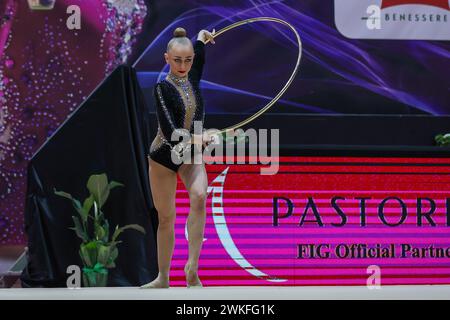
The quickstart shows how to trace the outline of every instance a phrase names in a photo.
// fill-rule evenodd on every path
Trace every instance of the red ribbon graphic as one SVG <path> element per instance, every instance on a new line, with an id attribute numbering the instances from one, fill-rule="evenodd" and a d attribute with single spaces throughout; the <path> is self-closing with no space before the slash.
<path id="1" fill-rule="evenodd" d="M 383 0 L 381 8 L 385 8 L 393 6 L 408 4 L 420 4 L 438 7 L 443 9 L 450 10 L 450 8 L 448 0 Z"/>

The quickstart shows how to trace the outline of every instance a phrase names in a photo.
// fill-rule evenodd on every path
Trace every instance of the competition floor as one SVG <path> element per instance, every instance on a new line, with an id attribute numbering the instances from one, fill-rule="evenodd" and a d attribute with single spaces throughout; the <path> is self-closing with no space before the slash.
<path id="1" fill-rule="evenodd" d="M 17 299 L 24 300 L 150 300 L 278 300 L 292 300 L 315 299 L 324 300 L 335 299 L 344 300 L 348 299 L 367 300 L 396 300 L 400 299 L 423 300 L 450 300 L 450 285 L 424 285 L 422 286 L 383 286 L 379 289 L 369 289 L 365 287 L 335 287 L 331 286 L 311 287 L 215 287 L 193 288 L 143 289 L 127 287 L 113 288 L 92 288 L 70 289 L 59 288 L 45 289 L 22 289 L 18 288 L 0 289 L 0 301 Z"/>

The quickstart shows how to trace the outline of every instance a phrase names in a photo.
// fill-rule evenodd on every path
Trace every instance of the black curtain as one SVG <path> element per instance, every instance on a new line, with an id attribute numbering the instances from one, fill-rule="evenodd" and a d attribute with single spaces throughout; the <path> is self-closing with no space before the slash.
<path id="1" fill-rule="evenodd" d="M 121 182 L 124 186 L 113 189 L 103 209 L 110 224 L 111 232 L 116 225 L 139 224 L 147 230 L 145 235 L 133 230 L 127 230 L 119 237 L 123 242 L 118 244 L 119 256 L 116 261 L 116 268 L 110 269 L 108 286 L 137 286 L 150 281 L 158 274 L 156 242 L 157 215 L 152 202 L 148 177 L 148 165 L 146 156 L 150 141 L 150 130 L 148 109 L 146 105 L 133 68 L 123 65 L 118 67 L 60 127 L 48 141 L 35 154 L 28 165 L 28 182 L 25 211 L 25 228 L 28 238 L 28 263 L 21 277 L 23 287 L 65 287 L 67 277 L 66 270 L 69 265 L 83 266 L 78 252 L 81 241 L 69 227 L 74 226 L 71 216 L 77 214 L 70 201 L 54 194 L 54 189 L 68 192 L 82 202 L 89 193 L 85 185 L 91 174 L 107 173 L 109 179 Z"/>

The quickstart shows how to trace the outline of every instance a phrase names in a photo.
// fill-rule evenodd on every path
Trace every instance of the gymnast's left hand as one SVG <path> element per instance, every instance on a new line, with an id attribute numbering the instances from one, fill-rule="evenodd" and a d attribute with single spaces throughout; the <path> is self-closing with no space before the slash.
<path id="1" fill-rule="evenodd" d="M 207 41 L 209 41 L 213 44 L 215 44 L 214 37 L 215 33 L 215 29 L 214 28 L 212 32 L 210 32 L 206 29 L 202 29 L 198 34 L 197 40 L 199 40 L 206 44 Z"/>

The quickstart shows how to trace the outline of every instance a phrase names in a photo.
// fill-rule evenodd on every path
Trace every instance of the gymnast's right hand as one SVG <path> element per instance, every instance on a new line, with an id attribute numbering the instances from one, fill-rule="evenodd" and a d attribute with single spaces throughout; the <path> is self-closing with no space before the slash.
<path id="1" fill-rule="evenodd" d="M 208 30 L 202 29 L 198 34 L 197 40 L 199 40 L 206 44 L 206 43 L 208 40 L 213 44 L 215 44 L 214 37 L 215 33 L 215 29 L 214 28 L 212 32 L 209 32 Z"/>

